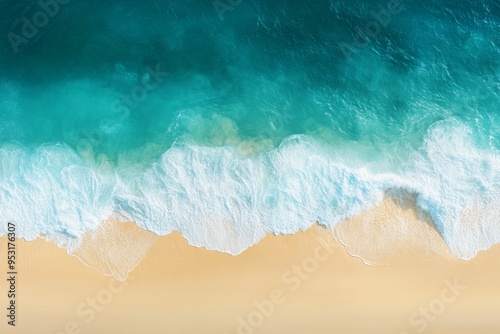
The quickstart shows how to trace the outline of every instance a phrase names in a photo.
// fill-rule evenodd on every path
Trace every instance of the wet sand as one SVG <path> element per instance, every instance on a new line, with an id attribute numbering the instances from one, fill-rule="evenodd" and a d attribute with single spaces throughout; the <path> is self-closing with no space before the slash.
<path id="1" fill-rule="evenodd" d="M 344 246 L 332 237 L 332 232 L 316 225 L 307 231 L 285 236 L 270 235 L 238 256 L 192 247 L 178 232 L 162 237 L 144 235 L 134 224 L 127 224 L 127 231 L 133 235 L 125 251 L 109 248 L 122 262 L 114 266 L 108 258 L 96 264 L 96 255 L 88 251 L 84 253 L 102 271 L 112 272 L 132 255 L 129 265 L 138 264 L 125 281 L 120 281 L 82 263 L 77 257 L 69 255 L 53 243 L 40 239 L 31 242 L 17 241 L 18 261 L 16 327 L 7 326 L 7 317 L 0 324 L 0 333 L 44 334 L 77 333 L 106 334 L 150 333 L 223 334 L 227 333 L 348 334 L 374 333 L 485 334 L 498 334 L 500 330 L 500 246 L 496 246 L 469 261 L 462 261 L 445 254 L 437 255 L 414 244 L 407 250 L 401 248 L 396 260 L 389 265 L 371 266 L 348 254 Z M 344 223 L 333 233 L 338 237 L 365 224 L 368 216 L 375 217 L 383 212 L 385 225 L 377 231 L 395 231 L 390 225 L 399 223 L 390 217 L 395 215 L 407 221 L 413 219 L 421 226 L 413 232 L 415 240 L 432 239 L 432 250 L 446 249 L 446 245 L 425 221 L 417 220 L 410 209 L 385 201 L 381 207 Z M 110 234 L 105 233 L 88 241 L 101 248 Z M 7 286 L 3 283 L 0 298 L 1 305 L 7 305 Z M 6 237 L 1 237 L 0 248 L 6 257 Z M 134 251 L 145 239 L 152 246 Z M 359 253 L 367 252 L 365 246 L 350 248 Z M 1 268 L 1 280 L 5 282 L 6 268 Z M 366 229 L 359 239 L 375 232 Z"/>

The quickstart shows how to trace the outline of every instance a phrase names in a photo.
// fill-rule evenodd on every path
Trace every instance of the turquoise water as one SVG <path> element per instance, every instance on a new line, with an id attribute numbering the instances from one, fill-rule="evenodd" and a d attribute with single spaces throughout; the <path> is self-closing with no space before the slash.
<path id="1" fill-rule="evenodd" d="M 52 2 L 0 1 L 0 77 L 0 219 L 17 221 L 21 234 L 30 240 L 42 232 L 61 244 L 77 245 L 80 236 L 114 213 L 160 235 L 179 230 L 192 244 L 237 254 L 269 233 L 292 233 L 317 221 L 329 227 L 378 203 L 389 188 L 418 194 L 417 205 L 430 213 L 453 252 L 466 259 L 500 241 L 500 91 L 500 5 L 495 1 L 362 1 L 351 3 L 340 1 L 242 1 L 224 13 L 210 1 L 106 1 Z M 479 208 L 480 213 L 471 218 L 470 212 Z"/>

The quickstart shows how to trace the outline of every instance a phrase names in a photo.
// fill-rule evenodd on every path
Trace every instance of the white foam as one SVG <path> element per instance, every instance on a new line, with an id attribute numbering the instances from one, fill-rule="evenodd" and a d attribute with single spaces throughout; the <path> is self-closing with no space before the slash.
<path id="1" fill-rule="evenodd" d="M 280 147 L 258 156 L 244 157 L 236 147 L 210 148 L 178 143 L 143 172 L 134 174 L 97 172 L 89 167 L 69 148 L 63 145 L 42 147 L 34 151 L 5 147 L 0 150 L 0 199 L 1 203 L 0 220 L 17 222 L 20 236 L 31 240 L 42 233 L 73 250 L 77 247 L 81 236 L 115 213 L 161 236 L 177 229 L 193 245 L 235 254 L 258 242 L 267 233 L 288 234 L 307 229 L 316 221 L 330 227 L 379 203 L 389 188 L 400 188 L 418 194 L 417 205 L 431 215 L 443 237 L 455 254 L 467 260 L 478 252 L 500 242 L 499 210 L 500 178 L 500 154 L 496 151 L 479 149 L 473 141 L 470 129 L 456 120 L 438 123 L 430 129 L 422 149 L 414 153 L 398 174 L 374 174 L 362 168 L 345 167 L 333 150 L 305 136 L 294 136 L 284 141 Z M 5 233 L 5 224 L 1 224 L 0 233 Z"/>
<path id="2" fill-rule="evenodd" d="M 0 150 L 0 168 L 2 177 L 0 179 L 0 201 L 1 205 L 0 220 L 4 222 L 11 221 L 16 223 L 18 235 L 28 240 L 34 240 L 39 234 L 44 234 L 50 239 L 55 239 L 59 246 L 65 245 L 71 249 L 77 246 L 79 237 L 86 232 L 95 228 L 112 213 L 112 202 L 116 180 L 114 176 L 99 174 L 84 165 L 82 160 L 71 150 L 67 146 L 58 145 L 41 147 L 34 151 L 30 151 L 16 147 L 5 147 Z M 1 224 L 0 233 L 4 234 L 6 230 L 6 224 Z"/>
<path id="3" fill-rule="evenodd" d="M 485 250 L 500 241 L 500 152 L 491 150 L 484 150 L 478 149 L 473 140 L 473 135 L 471 130 L 456 120 L 441 121 L 430 129 L 423 148 L 420 152 L 416 153 L 408 172 L 407 177 L 414 180 L 416 189 L 419 194 L 417 201 L 418 206 L 429 213 L 437 225 L 443 237 L 454 253 L 464 259 L 470 259 L 480 250 Z"/>

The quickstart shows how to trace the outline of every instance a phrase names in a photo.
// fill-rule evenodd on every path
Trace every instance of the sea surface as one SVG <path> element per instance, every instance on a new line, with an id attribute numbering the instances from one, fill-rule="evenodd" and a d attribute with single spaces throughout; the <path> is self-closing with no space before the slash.
<path id="1" fill-rule="evenodd" d="M 82 237 L 113 214 L 161 236 L 179 230 L 192 245 L 237 254 L 269 234 L 289 234 L 306 229 L 316 222 L 329 228 L 378 204 L 388 191 L 415 196 L 418 209 L 428 213 L 453 253 L 466 260 L 500 241 L 500 2 L 491 0 L 350 1 L 244 0 L 99 1 L 91 0 L 1 0 L 0 5 L 0 223 L 0 235 L 7 233 L 7 221 L 16 222 L 19 236 L 31 240 L 42 234 L 73 251 Z"/>

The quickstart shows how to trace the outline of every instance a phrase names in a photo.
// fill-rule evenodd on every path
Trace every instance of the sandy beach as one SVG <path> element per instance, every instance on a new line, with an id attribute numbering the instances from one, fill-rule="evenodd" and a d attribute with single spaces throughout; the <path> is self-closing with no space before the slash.
<path id="1" fill-rule="evenodd" d="M 307 231 L 285 236 L 269 235 L 258 244 L 235 256 L 193 247 L 178 233 L 156 238 L 128 223 L 125 228 L 134 241 L 117 257 L 137 254 L 130 262 L 139 262 L 124 281 L 119 281 L 88 266 L 53 243 L 40 239 L 30 242 L 17 240 L 18 266 L 16 327 L 8 326 L 5 316 L 0 324 L 1 333 L 71 334 L 76 333 L 109 334 L 148 333 L 199 334 L 267 333 L 358 334 L 364 333 L 405 334 L 416 333 L 443 334 L 500 333 L 500 245 L 481 253 L 472 261 L 462 261 L 444 254 L 438 255 L 414 245 L 409 250 L 399 249 L 397 260 L 385 265 L 369 266 L 360 259 L 349 255 L 344 246 L 332 237 L 333 232 L 316 225 Z M 428 239 L 434 250 L 446 249 L 446 245 L 426 222 L 416 219 L 412 209 L 395 205 L 387 199 L 380 207 L 342 224 L 333 234 L 341 236 L 367 222 L 368 217 L 384 216 L 384 230 L 394 231 L 394 216 L 420 226 L 414 240 Z M 0 298 L 1 305 L 7 305 L 6 287 L 3 283 Z M 101 270 L 113 271 L 113 265 L 106 260 L 99 264 Z M 6 253 L 6 237 L 1 237 L 0 249 Z M 90 259 L 96 255 L 88 251 L 79 255 Z M 137 250 L 142 240 L 151 245 Z M 1 279 L 5 282 L 6 268 L 2 268 Z M 360 247 L 353 250 L 359 253 L 367 252 Z M 373 226 L 382 224 L 372 219 Z"/>

